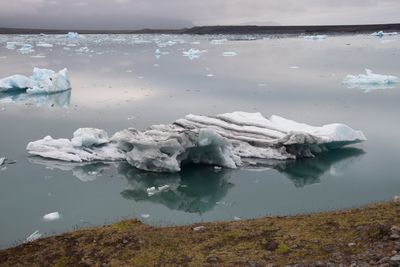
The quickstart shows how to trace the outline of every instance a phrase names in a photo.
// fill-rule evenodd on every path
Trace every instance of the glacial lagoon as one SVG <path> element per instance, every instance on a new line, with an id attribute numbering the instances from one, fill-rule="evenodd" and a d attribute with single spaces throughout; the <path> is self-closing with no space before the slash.
<path id="1" fill-rule="evenodd" d="M 329 36 L 323 39 L 294 36 L 207 36 L 167 35 L 81 35 L 70 38 L 64 35 L 0 35 L 0 79 L 15 74 L 30 75 L 35 67 L 57 70 L 68 68 L 72 90 L 58 93 L 32 95 L 16 92 L 0 93 L 0 157 L 6 157 L 7 161 L 0 169 L 0 247 L 9 247 L 20 243 L 37 230 L 44 236 L 60 233 L 84 227 L 98 226 L 126 218 L 136 218 L 154 226 L 178 225 L 199 222 L 253 218 L 268 215 L 286 215 L 355 207 L 374 202 L 387 200 L 400 193 L 399 137 L 400 87 L 397 83 L 384 86 L 348 86 L 342 82 L 348 74 L 357 75 L 368 69 L 380 74 L 400 76 L 400 36 L 343 35 Z M 368 141 L 322 154 L 316 157 L 280 162 L 269 168 L 257 168 L 221 169 L 208 166 L 188 165 L 180 173 L 156 173 L 137 170 L 125 162 L 69 163 L 29 156 L 25 149 L 28 143 L 50 134 L 53 138 L 70 138 L 75 130 L 82 127 L 96 127 L 112 133 L 128 127 L 142 129 L 155 124 L 168 124 L 188 114 L 216 115 L 237 110 L 262 113 L 266 118 L 274 114 L 316 126 L 337 122 L 344 123 L 365 133 Z M 150 195 L 147 189 L 166 186 L 167 189 Z M 57 211 L 59 215 L 48 221 L 43 216 Z"/>

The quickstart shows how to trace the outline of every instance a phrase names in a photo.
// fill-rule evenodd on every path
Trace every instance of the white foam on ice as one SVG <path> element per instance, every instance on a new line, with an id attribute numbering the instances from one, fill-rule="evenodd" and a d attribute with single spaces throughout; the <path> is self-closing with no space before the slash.
<path id="1" fill-rule="evenodd" d="M 32 76 L 30 77 L 18 74 L 10 76 L 0 80 L 0 92 L 19 90 L 26 90 L 27 94 L 48 93 L 52 93 L 59 92 L 71 89 L 70 80 L 69 81 L 68 70 L 65 68 L 57 72 L 47 69 L 34 68 Z"/>
<path id="2" fill-rule="evenodd" d="M 363 90 L 367 92 L 374 90 L 381 89 L 389 89 L 394 88 L 396 84 L 400 82 L 399 77 L 391 75 L 387 75 L 377 74 L 373 73 L 370 69 L 366 69 L 366 74 L 352 75 L 348 75 L 344 78 L 343 83 L 349 88 L 357 88 Z"/>
<path id="3" fill-rule="evenodd" d="M 53 213 L 49 213 L 43 216 L 43 219 L 46 221 L 52 221 L 57 220 L 61 218 L 61 216 L 59 212 L 51 212 Z"/>
<path id="4" fill-rule="evenodd" d="M 43 139 L 29 143 L 27 147 L 28 153 L 46 158 L 75 162 L 127 160 L 130 165 L 142 170 L 160 172 L 179 172 L 183 163 L 206 164 L 229 168 L 251 165 L 260 165 L 269 160 L 280 160 L 295 159 L 299 157 L 312 157 L 321 152 L 366 140 L 364 133 L 352 129 L 346 125 L 337 123 L 317 127 L 293 121 L 277 116 L 266 118 L 260 113 L 232 112 L 211 117 L 195 115 L 188 115 L 169 125 L 155 125 L 143 130 L 131 128 L 117 132 L 110 139 L 105 131 L 91 128 L 81 128 L 76 131 L 72 140 L 64 139 L 54 139 L 48 136 Z M 148 188 L 148 194 L 154 194 L 167 188 Z"/>

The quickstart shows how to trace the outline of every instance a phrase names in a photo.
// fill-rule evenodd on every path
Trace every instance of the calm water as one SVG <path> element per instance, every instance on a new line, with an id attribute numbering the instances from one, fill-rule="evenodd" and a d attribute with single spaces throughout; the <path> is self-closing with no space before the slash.
<path id="1" fill-rule="evenodd" d="M 30 75 L 34 66 L 55 69 L 68 68 L 73 88 L 71 92 L 35 97 L 5 94 L 0 94 L 0 155 L 17 162 L 0 170 L 0 246 L 5 248 L 19 243 L 36 230 L 45 235 L 68 231 L 80 227 L 94 226 L 134 217 L 153 225 L 187 224 L 195 222 L 257 217 L 267 215 L 300 213 L 351 207 L 389 199 L 400 192 L 400 124 L 400 87 L 370 92 L 347 88 L 341 83 L 346 74 L 361 74 L 367 67 L 378 73 L 400 76 L 400 36 L 393 36 L 380 39 L 366 35 L 348 36 L 333 36 L 319 42 L 290 37 L 280 38 L 265 37 L 217 42 L 211 40 L 229 38 L 220 36 L 94 35 L 77 40 L 68 40 L 63 36 L 14 36 L 0 35 L 0 77 L 18 73 Z M 207 166 L 187 166 L 180 174 L 163 174 L 140 172 L 123 163 L 70 164 L 28 156 L 25 149 L 28 142 L 42 138 L 46 135 L 69 138 L 78 127 L 95 127 L 104 129 L 111 133 L 129 127 L 144 128 L 153 124 L 168 123 L 189 113 L 210 115 L 237 110 L 262 112 L 266 116 L 275 114 L 299 121 L 317 125 L 335 122 L 342 122 L 363 131 L 369 140 L 360 145 L 328 153 L 312 159 L 284 162 L 272 169 L 215 170 Z M 5 47 L 11 41 L 33 44 L 35 51 L 26 55 Z M 147 187 L 168 185 L 173 189 L 149 197 L 146 191 Z M 181 54 L 191 48 L 208 50 L 193 60 Z M 47 222 L 42 219 L 43 215 L 56 211 L 62 215 L 59 220 Z M 52 48 L 34 46 L 42 42 L 53 44 Z M 224 57 L 222 52 L 237 52 L 236 56 Z M 162 52 L 158 57 L 154 52 L 157 48 Z"/>

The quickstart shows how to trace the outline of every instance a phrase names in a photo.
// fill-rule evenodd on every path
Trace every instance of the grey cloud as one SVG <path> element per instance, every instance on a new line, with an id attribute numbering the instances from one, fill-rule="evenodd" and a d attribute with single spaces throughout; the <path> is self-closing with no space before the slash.
<path id="1" fill-rule="evenodd" d="M 256 21 L 262 24 L 266 22 L 278 23 L 283 25 L 318 24 L 346 24 L 369 23 L 391 23 L 400 22 L 400 17 L 397 12 L 400 8 L 400 1 L 396 0 L 284 0 L 277 1 L 273 0 L 154 0 L 39 0 L 24 0 L 16 1 L 0 0 L 0 27 L 26 27 L 57 28 L 116 29 L 151 28 L 172 28 L 189 27 L 193 25 L 232 24 L 243 24 Z"/>

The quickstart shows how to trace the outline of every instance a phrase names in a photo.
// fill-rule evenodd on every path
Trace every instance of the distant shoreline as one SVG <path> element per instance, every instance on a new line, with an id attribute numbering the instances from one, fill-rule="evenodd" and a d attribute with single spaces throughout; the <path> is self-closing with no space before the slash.
<path id="1" fill-rule="evenodd" d="M 63 34 L 67 32 L 77 32 L 83 34 L 191 34 L 195 35 L 216 34 L 314 34 L 331 33 L 335 34 L 356 33 L 371 33 L 377 31 L 400 31 L 400 23 L 395 24 L 380 24 L 358 25 L 327 25 L 305 26 L 258 26 L 254 25 L 240 26 L 198 26 L 190 28 L 176 29 L 152 29 L 130 30 L 85 30 L 63 29 L 40 29 L 18 28 L 4 28 L 0 27 L 0 34 Z"/>

